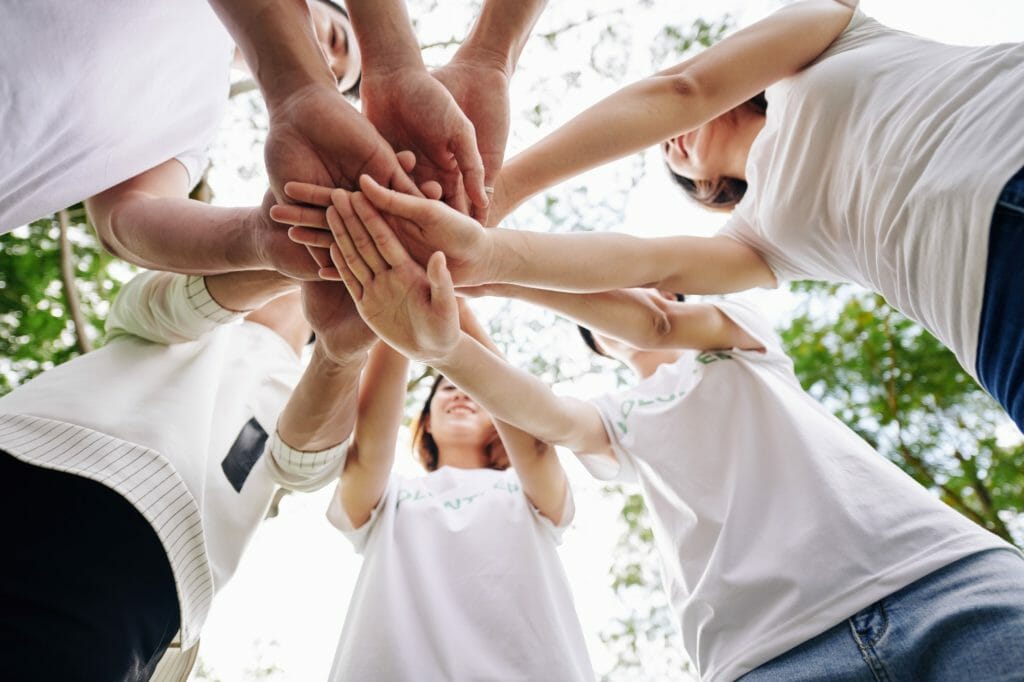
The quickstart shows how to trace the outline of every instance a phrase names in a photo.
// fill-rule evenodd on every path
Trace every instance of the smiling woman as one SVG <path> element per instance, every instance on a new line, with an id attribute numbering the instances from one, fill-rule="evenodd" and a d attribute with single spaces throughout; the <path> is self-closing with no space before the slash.
<path id="1" fill-rule="evenodd" d="M 496 425 L 489 414 L 445 377 L 437 376 L 416 420 L 414 446 L 427 473 L 410 478 L 391 471 L 405 397 L 408 359 L 380 342 L 367 363 L 354 438 L 327 517 L 364 557 L 329 677 L 333 680 L 514 679 L 594 680 L 568 581 L 555 548 L 574 515 L 573 499 L 553 449 L 506 425 Z M 553 481 L 554 495 L 535 484 L 537 466 Z M 482 333 L 466 307 L 462 323 Z"/>

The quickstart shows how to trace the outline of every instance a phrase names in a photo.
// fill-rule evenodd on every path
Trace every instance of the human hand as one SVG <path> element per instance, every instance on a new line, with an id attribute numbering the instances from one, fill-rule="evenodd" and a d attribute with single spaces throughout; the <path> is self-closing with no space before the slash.
<path id="1" fill-rule="evenodd" d="M 354 188 L 360 174 L 368 174 L 382 184 L 408 193 L 419 194 L 418 189 L 401 165 L 393 149 L 366 117 L 362 115 L 333 87 L 321 84 L 311 84 L 293 91 L 271 110 L 270 126 L 264 152 L 272 191 L 281 204 L 289 203 L 283 184 L 289 181 L 297 181 L 332 187 Z"/>
<path id="2" fill-rule="evenodd" d="M 288 182 L 284 186 L 285 195 L 294 203 L 271 205 L 269 212 L 270 218 L 279 223 L 294 226 L 329 229 L 326 213 L 331 204 L 331 193 L 335 187 L 299 182 Z M 402 169 L 408 174 L 416 167 L 416 158 L 412 151 L 397 152 L 396 156 Z M 420 190 L 427 199 L 440 199 L 442 192 L 441 186 L 435 181 L 427 181 L 420 185 Z M 334 239 L 325 231 L 322 248 L 307 242 L 308 247 L 322 249 L 325 255 L 317 261 L 326 265 L 330 262 L 327 252 Z"/>
<path id="3" fill-rule="evenodd" d="M 336 282 L 308 281 L 301 284 L 301 295 L 304 315 L 316 334 L 318 343 L 329 359 L 338 364 L 346 364 L 354 358 L 365 354 L 377 337 L 361 318 L 351 297 L 343 284 Z"/>
<path id="4" fill-rule="evenodd" d="M 407 195 L 384 188 L 367 176 L 363 176 L 360 184 L 364 196 L 389 221 L 393 228 L 376 230 L 376 222 L 366 226 L 376 240 L 400 239 L 403 249 L 421 264 L 425 264 L 435 251 L 444 251 L 446 258 L 446 267 L 456 282 L 463 286 L 481 284 L 489 281 L 493 262 L 493 235 L 477 222 L 440 202 Z M 288 235 L 297 242 L 321 247 L 328 246 L 332 237 L 321 230 L 294 226 Z M 297 194 L 317 190 L 306 185 L 288 188 Z M 325 278 L 337 278 L 337 273 L 326 267 L 320 274 Z M 335 201 L 349 194 L 341 190 L 334 190 Z"/>
<path id="5" fill-rule="evenodd" d="M 444 253 L 436 252 L 428 259 L 426 271 L 405 251 L 383 218 L 362 194 L 335 190 L 335 205 L 327 212 L 336 243 L 331 247 L 331 256 L 339 275 L 366 324 L 391 346 L 413 359 L 428 362 L 443 358 L 453 350 L 460 336 L 459 321 L 453 283 L 446 267 Z"/>
<path id="6" fill-rule="evenodd" d="M 260 262 L 268 269 L 273 269 L 286 276 L 301 280 L 319 280 L 320 263 L 311 254 L 311 248 L 294 242 L 288 236 L 289 225 L 275 221 L 273 217 L 275 202 L 273 194 L 269 189 L 265 194 L 262 204 L 252 213 L 250 230 L 255 246 L 255 250 Z M 324 261 L 328 260 L 326 249 L 321 249 L 324 255 Z"/>
<path id="7" fill-rule="evenodd" d="M 429 74 L 419 65 L 389 70 L 364 71 L 362 90 L 363 111 L 384 138 L 396 149 L 407 149 L 415 152 L 418 162 L 414 175 L 418 183 L 434 179 L 442 186 L 444 199 L 460 212 L 468 213 L 471 204 L 481 211 L 487 204 L 484 165 L 477 147 L 477 137 L 473 124 L 444 85 Z"/>
<path id="8" fill-rule="evenodd" d="M 477 146 L 483 163 L 485 191 L 489 188 L 496 190 L 495 184 L 502 166 L 510 127 L 509 117 L 509 76 L 506 69 L 500 65 L 480 60 L 456 56 L 450 63 L 434 71 L 432 76 L 442 83 L 474 126 Z M 472 206 L 470 215 L 486 225 L 497 191 L 489 197 L 490 205 L 486 207 Z"/>

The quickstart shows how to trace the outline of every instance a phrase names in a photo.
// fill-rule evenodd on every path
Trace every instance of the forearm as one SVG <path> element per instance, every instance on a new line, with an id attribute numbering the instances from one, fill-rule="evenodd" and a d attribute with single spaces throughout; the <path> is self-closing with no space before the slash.
<path id="1" fill-rule="evenodd" d="M 342 360 L 331 359 L 318 344 L 315 348 L 311 360 L 278 420 L 278 434 L 287 445 L 297 450 L 308 451 L 325 450 L 342 442 L 351 434 L 355 419 L 360 374 L 366 359 L 366 353 L 356 353 Z"/>
<path id="2" fill-rule="evenodd" d="M 511 283 L 537 288 L 574 292 L 593 292 L 634 287 L 650 287 L 690 294 L 727 293 L 775 283 L 773 275 L 759 255 L 748 247 L 726 237 L 694 237 L 640 238 L 618 233 L 568 233 L 562 234 L 499 229 L 487 231 L 491 242 L 488 281 Z"/>
<path id="3" fill-rule="evenodd" d="M 97 223 L 97 230 L 106 246 L 116 255 L 127 261 L 145 268 L 203 275 L 264 268 L 257 251 L 253 221 L 257 208 L 237 208 L 219 207 L 186 198 L 139 195 L 126 197 Z"/>
<path id="4" fill-rule="evenodd" d="M 403 0 L 350 0 L 346 3 L 362 54 L 364 74 L 376 74 L 409 67 L 424 68 L 418 44 Z"/>
<path id="5" fill-rule="evenodd" d="M 488 288 L 492 294 L 517 299 L 550 309 L 592 330 L 620 339 L 640 348 L 650 347 L 668 331 L 670 323 L 666 312 L 643 292 L 627 289 L 590 293 L 571 293 L 511 285 L 494 285 Z"/>
<path id="6" fill-rule="evenodd" d="M 253 270 L 212 275 L 204 277 L 206 288 L 211 297 L 222 307 L 230 311 L 243 312 L 259 309 L 270 301 L 297 288 L 297 282 L 274 271 L 262 270 Z"/>
<path id="7" fill-rule="evenodd" d="M 546 443 L 565 446 L 577 451 L 586 451 L 607 438 L 598 418 L 596 431 L 593 419 L 587 419 L 589 406 L 582 402 L 556 396 L 547 385 L 528 373 L 511 366 L 463 332 L 454 349 L 443 358 L 431 362 L 434 367 L 468 394 L 497 420 L 503 421 Z"/>
<path id="8" fill-rule="evenodd" d="M 643 150 L 678 134 L 696 128 L 714 116 L 704 107 L 698 106 L 698 97 L 681 86 L 684 82 L 678 75 L 657 75 L 627 86 L 599 102 L 507 162 L 502 173 L 511 209 L 539 192 L 590 169 Z"/>
<path id="9" fill-rule="evenodd" d="M 516 471 L 528 499 L 539 511 L 556 525 L 563 523 L 562 513 L 565 508 L 566 497 L 569 493 L 566 477 L 553 447 L 540 441 L 524 431 L 497 419 L 495 425 L 511 464 Z"/>
<path id="10" fill-rule="evenodd" d="M 510 76 L 514 71 L 520 55 L 538 18 L 546 5 L 548 0 L 486 0 L 471 30 L 456 53 L 455 59 L 468 59 L 492 64 L 502 69 Z"/>
<path id="11" fill-rule="evenodd" d="M 306 0 L 210 0 L 211 4 L 240 48 L 263 93 L 270 112 L 293 92 L 308 85 L 320 85 L 335 88 L 336 82 L 317 43 Z"/>
<path id="12" fill-rule="evenodd" d="M 355 432 L 340 482 L 338 494 L 342 507 L 354 527 L 359 527 L 368 520 L 372 510 L 378 503 L 385 490 L 394 460 L 398 434 L 402 419 L 409 363 L 407 358 L 382 342 L 376 344 L 370 353 L 359 394 Z"/>

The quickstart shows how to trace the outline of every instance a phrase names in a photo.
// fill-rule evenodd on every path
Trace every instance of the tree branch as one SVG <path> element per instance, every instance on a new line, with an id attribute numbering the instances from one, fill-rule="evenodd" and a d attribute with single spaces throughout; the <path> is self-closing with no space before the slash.
<path id="1" fill-rule="evenodd" d="M 87 324 L 82 313 L 74 272 L 74 259 L 68 234 L 69 222 L 69 215 L 67 209 L 63 209 L 57 213 L 60 230 L 60 268 L 65 300 L 73 326 L 79 351 L 84 354 L 92 350 L 92 345 L 86 333 Z"/>

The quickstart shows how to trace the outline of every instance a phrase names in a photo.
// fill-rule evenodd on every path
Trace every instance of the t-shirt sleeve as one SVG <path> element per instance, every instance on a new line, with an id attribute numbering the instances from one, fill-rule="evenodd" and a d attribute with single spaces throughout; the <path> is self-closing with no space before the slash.
<path id="1" fill-rule="evenodd" d="M 597 454 L 577 455 L 577 459 L 592 476 L 599 480 L 638 484 L 639 480 L 632 457 L 629 453 L 630 443 L 630 433 L 624 424 L 623 405 L 629 401 L 627 391 L 603 395 L 590 401 L 596 407 L 609 438 L 612 448 L 612 454 Z"/>
<path id="2" fill-rule="evenodd" d="M 210 160 L 206 147 L 189 150 L 174 157 L 185 169 L 189 179 L 189 188 L 190 192 L 197 186 L 208 166 Z"/>
<path id="3" fill-rule="evenodd" d="M 286 444 L 275 430 L 267 445 L 267 464 L 271 477 L 279 484 L 288 489 L 303 492 L 310 492 L 318 490 L 339 477 L 345 462 L 349 445 L 348 439 L 330 448 L 318 451 L 304 451 L 295 449 Z"/>
<path id="4" fill-rule="evenodd" d="M 125 334 L 136 336 L 155 343 L 171 344 L 192 341 L 222 325 L 242 319 L 244 313 L 228 310 L 219 305 L 208 293 L 204 277 L 159 271 L 147 271 L 139 274 L 123 286 L 111 307 L 106 326 L 108 339 Z"/>
<path id="5" fill-rule="evenodd" d="M 781 340 L 770 322 L 750 303 L 738 300 L 723 300 L 721 301 L 706 301 L 713 305 L 751 336 L 760 342 L 764 347 L 765 351 L 746 351 L 737 349 L 730 351 L 744 354 L 753 359 L 772 362 L 781 362 L 789 365 L 791 361 L 782 346 Z"/>
<path id="6" fill-rule="evenodd" d="M 400 484 L 395 474 L 391 474 L 385 489 L 378 503 L 371 511 L 369 519 L 356 529 L 341 504 L 339 491 L 336 489 L 329 504 L 326 514 L 328 521 L 338 529 L 352 544 L 357 553 L 363 553 L 375 528 L 380 524 L 380 520 L 385 510 L 394 507 L 393 498 Z"/>
<path id="7" fill-rule="evenodd" d="M 560 544 L 565 531 L 571 524 L 575 515 L 575 507 L 574 498 L 571 485 L 566 477 L 565 481 L 566 491 L 563 506 L 560 517 L 560 522 L 556 525 L 548 517 L 544 515 L 531 503 L 527 502 L 537 521 L 549 533 L 556 544 Z"/>
<path id="8" fill-rule="evenodd" d="M 730 238 L 753 249 L 759 253 L 775 277 L 777 286 L 793 279 L 771 255 L 771 250 L 762 236 L 752 227 L 750 222 L 740 213 L 740 209 L 738 206 L 733 212 L 728 221 L 720 228 L 717 235 Z"/>

